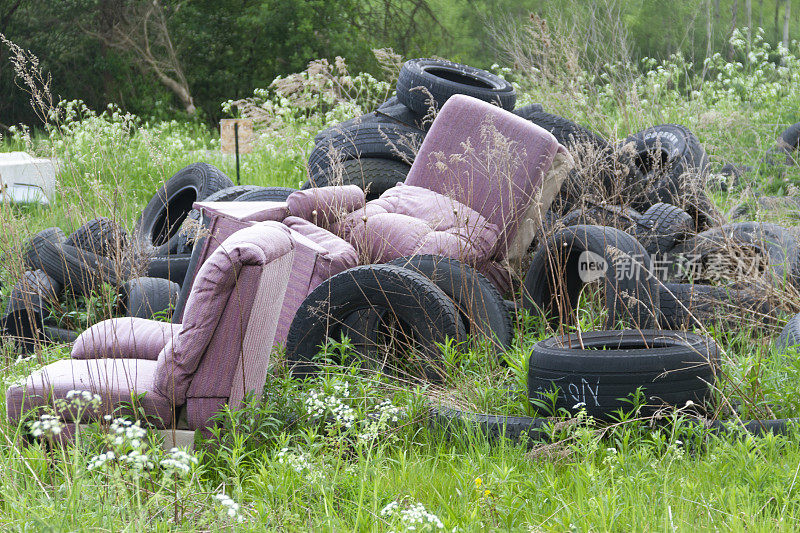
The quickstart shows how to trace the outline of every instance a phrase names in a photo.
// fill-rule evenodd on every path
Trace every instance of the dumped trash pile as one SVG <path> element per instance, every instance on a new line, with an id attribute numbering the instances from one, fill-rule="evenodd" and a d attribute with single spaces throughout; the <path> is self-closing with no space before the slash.
<path id="1" fill-rule="evenodd" d="M 147 392 L 142 408 L 161 428 L 204 429 L 222 404 L 236 405 L 248 391 L 263 389 L 273 345 L 284 344 L 288 363 L 298 377 L 311 377 L 321 369 L 317 353 L 327 340 L 347 337 L 366 369 L 436 383 L 447 381 L 441 346 L 450 342 L 483 344 L 499 361 L 514 341 L 514 319 L 525 313 L 547 319 L 555 335 L 536 344 L 529 358 L 528 397 L 544 402 L 555 389 L 555 407 L 607 420 L 639 394 L 643 413 L 652 414 L 666 406 L 691 407 L 702 417 L 719 371 L 720 349 L 710 337 L 689 332 L 699 326 L 733 320 L 730 309 L 764 326 L 777 320 L 773 296 L 800 283 L 800 249 L 792 232 L 776 224 L 725 221 L 709 196 L 709 187 L 735 187 L 743 169 L 729 165 L 727 178 L 710 182 L 711 165 L 702 145 L 686 127 L 670 124 L 651 127 L 614 144 L 568 119 L 545 112 L 538 103 L 515 109 L 514 86 L 490 72 L 442 60 L 416 59 L 404 64 L 394 96 L 373 112 L 326 129 L 317 135 L 302 188 L 236 186 L 214 166 L 196 162 L 170 178 L 146 205 L 131 235 L 107 217 L 91 220 L 68 237 L 55 227 L 32 236 L 25 252 L 26 273 L 14 289 L 1 326 L 28 351 L 41 341 L 74 342 L 72 361 L 54 363 L 8 391 L 9 415 L 18 417 L 36 398 L 67 391 L 77 379 L 87 386 L 133 370 L 146 377 L 114 385 L 114 393 L 103 399 L 103 412 L 119 407 L 120 398 Z M 87 297 L 108 285 L 116 295 L 116 318 L 96 324 L 79 335 L 54 324 L 52 309 L 68 298 Z M 473 414 L 437 406 L 434 418 L 442 423 L 476 423 L 492 434 L 543 436 L 544 419 Z M 578 309 L 589 300 L 604 330 L 574 334 Z M 768 157 L 791 158 L 800 130 L 795 124 Z M 789 322 L 779 342 L 786 346 L 800 341 L 797 316 Z M 783 421 L 745 423 L 745 429 L 783 429 Z"/>

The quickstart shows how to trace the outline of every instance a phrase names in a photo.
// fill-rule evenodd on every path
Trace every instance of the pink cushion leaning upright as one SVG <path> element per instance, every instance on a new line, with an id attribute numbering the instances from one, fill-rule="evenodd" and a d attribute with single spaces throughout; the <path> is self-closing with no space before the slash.
<path id="1" fill-rule="evenodd" d="M 499 246 L 496 250 L 497 259 L 505 256 L 505 245 L 512 240 L 525 213 L 540 187 L 545 173 L 549 171 L 556 153 L 565 150 L 549 132 L 531 122 L 498 107 L 465 95 L 455 95 L 448 100 L 438 114 L 422 145 L 404 184 L 426 188 L 459 201 L 482 215 L 487 221 L 500 229 Z"/>

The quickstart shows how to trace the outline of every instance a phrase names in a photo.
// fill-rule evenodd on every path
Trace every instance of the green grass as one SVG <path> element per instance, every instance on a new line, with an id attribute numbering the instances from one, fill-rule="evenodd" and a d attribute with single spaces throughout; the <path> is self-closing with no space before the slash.
<path id="1" fill-rule="evenodd" d="M 140 474 L 127 464 L 87 470 L 91 457 L 108 449 L 105 421 L 74 445 L 49 447 L 43 442 L 21 446 L 20 436 L 29 426 L 11 426 L 0 412 L 0 529 L 13 531 L 50 530 L 170 531 L 217 530 L 400 530 L 409 524 L 380 512 L 394 500 L 402 510 L 419 502 L 449 530 L 580 531 L 797 530 L 800 516 L 800 439 L 796 430 L 784 437 L 714 436 L 669 415 L 666 423 L 638 419 L 606 429 L 580 416 L 578 422 L 554 433 L 558 440 L 551 445 L 490 440 L 468 428 L 437 429 L 427 420 L 428 403 L 442 396 L 479 411 L 516 415 L 538 414 L 525 398 L 527 359 L 535 342 L 553 333 L 536 317 L 518 323 L 515 344 L 501 363 L 484 349 L 445 348 L 448 381 L 441 387 L 399 385 L 384 378 L 365 377 L 353 367 L 328 367 L 320 378 L 303 382 L 289 379 L 279 357 L 260 404 L 221 415 L 216 443 L 197 452 L 199 462 L 185 478 L 158 467 Z M 54 224 L 68 232 L 94 216 L 113 216 L 131 232 L 138 214 L 162 182 L 189 162 L 208 161 L 235 177 L 235 159 L 220 154 L 217 134 L 200 125 L 171 123 L 145 124 L 132 117 L 112 113 L 70 120 L 63 135 L 3 137 L 0 151 L 25 149 L 61 160 L 58 193 L 50 209 L 2 206 L 1 305 L 21 270 L 20 252 L 26 237 Z M 743 103 L 721 98 L 712 104 L 677 93 L 661 106 L 597 106 L 590 96 L 582 104 L 529 85 L 530 99 L 544 101 L 547 109 L 578 119 L 597 131 L 618 138 L 658 122 L 689 124 L 705 145 L 716 169 L 727 161 L 758 166 L 763 152 L 800 101 L 794 91 L 769 101 Z M 721 395 L 741 403 L 741 416 L 799 416 L 800 362 L 796 352 L 778 353 L 771 346 L 781 324 L 764 329 L 716 328 L 708 324 L 708 332 L 726 350 Z M 308 121 L 285 124 L 241 160 L 241 184 L 296 186 L 305 178 L 304 161 L 323 120 L 313 115 Z M 67 346 L 46 347 L 21 359 L 11 341 L 0 340 L 0 379 L 4 388 L 42 365 L 70 355 Z M 721 209 L 737 204 L 748 188 L 774 194 L 790 192 L 800 181 L 798 169 L 781 167 L 750 175 L 741 188 L 714 196 Z M 306 402 L 312 392 L 337 399 L 355 414 L 353 427 L 322 420 L 309 415 Z M 81 321 L 87 325 L 113 313 L 107 294 Z M 597 329 L 601 322 L 589 298 L 579 317 L 583 330 Z M 225 493 L 240 504 L 241 523 L 211 495 Z M 397 421 L 374 418 L 385 399 L 401 409 Z M 786 313 L 800 309 L 797 296 L 783 295 Z M 155 442 L 147 451 L 156 465 L 165 457 Z M 349 353 L 346 345 L 333 344 L 327 354 Z M 119 455 L 130 452 L 130 439 L 115 447 Z M 350 393 L 334 392 L 347 381 Z M 372 430 L 378 438 L 363 437 Z"/>

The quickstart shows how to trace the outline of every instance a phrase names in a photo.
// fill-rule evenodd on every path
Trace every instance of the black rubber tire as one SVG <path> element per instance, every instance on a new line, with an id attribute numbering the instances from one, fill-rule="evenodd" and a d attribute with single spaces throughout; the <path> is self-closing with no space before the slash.
<path id="1" fill-rule="evenodd" d="M 331 174 L 331 169 L 340 163 L 353 159 L 367 159 L 371 158 L 397 160 L 412 165 L 417 150 L 424 136 L 417 129 L 393 123 L 368 123 L 350 127 L 336 133 L 313 148 L 308 161 L 308 175 L 312 184 L 324 180 L 323 176 Z"/>
<path id="2" fill-rule="evenodd" d="M 639 242 L 631 236 L 614 228 L 600 226 L 578 225 L 559 230 L 537 248 L 524 280 L 523 307 L 532 315 L 543 313 L 558 322 L 570 323 L 574 321 L 573 313 L 582 289 L 585 284 L 579 276 L 580 255 L 589 251 L 605 260 L 604 288 L 605 296 L 605 305 L 608 311 L 607 325 L 613 327 L 623 318 L 642 328 L 647 328 L 657 324 L 659 312 L 659 292 L 657 279 L 648 273 L 652 270 L 650 257 Z M 629 274 L 617 280 L 615 265 L 629 262 L 626 269 Z M 564 310 L 567 316 L 558 316 Z M 558 300 L 563 301 L 562 306 L 557 304 Z"/>
<path id="3" fill-rule="evenodd" d="M 424 115 L 415 112 L 399 101 L 398 96 L 394 96 L 379 106 L 375 113 L 377 116 L 385 118 L 386 120 L 417 128 L 426 133 L 430 127 L 432 120 L 424 120 Z"/>
<path id="4" fill-rule="evenodd" d="M 67 238 L 63 231 L 58 227 L 52 227 L 43 230 L 32 236 L 27 242 L 24 247 L 23 257 L 24 265 L 27 269 L 34 270 L 38 270 L 42 269 L 42 263 L 39 257 L 39 250 L 43 243 L 47 242 L 55 244 L 62 244 L 66 242 Z"/>
<path id="5" fill-rule="evenodd" d="M 677 245 L 669 255 L 695 256 L 704 265 L 713 259 L 714 254 L 730 255 L 736 246 L 753 249 L 767 259 L 770 272 L 763 273 L 768 280 L 777 285 L 785 280 L 796 285 L 800 282 L 800 247 L 795 237 L 785 228 L 776 224 L 752 222 L 739 222 L 725 225 L 702 232 Z M 669 279 L 685 280 L 685 278 L 672 274 Z"/>
<path id="6" fill-rule="evenodd" d="M 352 127 L 365 124 L 398 124 L 419 130 L 421 132 L 425 132 L 429 129 L 431 121 L 423 123 L 423 116 L 415 113 L 400 102 L 395 96 L 383 103 L 376 111 L 353 118 L 326 128 L 316 135 L 314 139 L 315 145 L 322 143 L 334 136 Z"/>
<path id="7" fill-rule="evenodd" d="M 691 216 L 679 207 L 669 204 L 659 202 L 653 205 L 644 212 L 639 219 L 634 233 L 636 237 L 651 257 L 661 256 L 674 248 L 676 244 L 686 238 L 694 229 L 694 221 Z"/>
<path id="8" fill-rule="evenodd" d="M 754 169 L 750 166 L 731 163 L 725 163 L 716 174 L 710 174 L 707 181 L 707 185 L 710 190 L 714 190 L 724 192 L 738 188 L 746 174 L 751 173 Z"/>
<path id="9" fill-rule="evenodd" d="M 232 181 L 216 167 L 206 163 L 193 163 L 177 172 L 159 189 L 143 210 L 136 225 L 135 237 L 148 248 L 155 248 L 154 255 L 166 255 L 177 252 L 179 231 L 194 202 L 203 200 L 212 194 L 233 185 Z"/>
<path id="10" fill-rule="evenodd" d="M 654 330 L 591 331 L 564 337 L 552 337 L 539 342 L 534 347 L 529 361 L 528 390 L 530 400 L 548 401 L 544 395 L 557 387 L 560 393 L 554 407 L 574 412 L 580 403 L 591 417 L 605 419 L 618 410 L 631 411 L 631 403 L 623 400 L 642 386 L 648 405 L 660 406 L 662 402 L 682 408 L 689 400 L 702 404 L 710 395 L 709 384 L 714 384 L 718 363 L 718 348 L 712 339 L 691 333 Z"/>
<path id="11" fill-rule="evenodd" d="M 800 314 L 796 314 L 788 320 L 775 343 L 775 347 L 780 350 L 784 350 L 794 346 L 800 345 Z"/>
<path id="12" fill-rule="evenodd" d="M 576 209 L 567 214 L 560 220 L 564 227 L 579 225 L 593 225 L 613 227 L 625 231 L 629 231 L 635 228 L 641 216 L 638 212 L 630 208 L 611 205 L 597 205 L 589 207 Z"/>
<path id="13" fill-rule="evenodd" d="M 72 330 L 61 328 L 45 325 L 43 328 L 43 332 L 45 339 L 52 343 L 63 344 L 70 344 L 75 342 L 79 336 L 80 332 Z"/>
<path id="14" fill-rule="evenodd" d="M 402 267 L 421 274 L 435 283 L 454 303 L 466 328 L 468 336 L 482 340 L 490 340 L 493 351 L 498 355 L 511 347 L 514 334 L 513 325 L 502 297 L 499 292 L 489 280 L 479 272 L 458 260 L 435 255 L 417 255 L 392 260 L 388 264 Z"/>
<path id="15" fill-rule="evenodd" d="M 270 186 L 272 187 L 257 187 L 249 191 L 244 193 L 236 198 L 235 202 L 263 202 L 267 201 L 274 202 L 285 202 L 291 194 L 296 191 L 296 189 L 285 187 Z"/>
<path id="16" fill-rule="evenodd" d="M 620 156 L 609 142 L 589 129 L 563 117 L 542 111 L 530 111 L 525 118 L 553 134 L 557 141 L 570 151 L 577 162 L 576 168 L 571 170 L 551 208 L 556 214 L 563 215 L 577 207 L 583 207 L 579 202 L 588 195 L 594 195 L 613 202 L 638 207 L 641 203 L 637 197 L 640 186 L 641 176 L 628 158 Z"/>
<path id="17" fill-rule="evenodd" d="M 471 427 L 476 429 L 491 441 L 505 438 L 512 442 L 517 442 L 527 439 L 532 442 L 549 440 L 548 429 L 554 420 L 546 418 L 536 418 L 521 416 L 506 416 L 468 412 L 449 407 L 435 407 L 431 409 L 432 421 L 435 425 L 440 426 L 450 433 L 454 428 L 457 435 L 466 428 Z"/>
<path id="18" fill-rule="evenodd" d="M 258 188 L 257 186 L 251 185 L 243 185 L 224 188 L 210 195 L 203 200 L 206 202 L 223 202 L 234 201 L 243 194 Z M 188 241 L 188 236 L 184 227 L 182 228 L 178 235 L 178 243 L 176 246 L 176 254 L 191 253 L 192 245 Z M 193 207 L 188 214 L 182 226 L 186 225 L 186 221 L 194 221 L 195 225 L 200 223 L 200 212 Z"/>
<path id="19" fill-rule="evenodd" d="M 372 112 L 335 124 L 324 129 L 317 134 L 314 139 L 315 145 L 318 145 L 349 128 L 365 124 L 382 123 L 391 122 L 382 120 L 382 116 L 378 115 L 376 112 Z"/>
<path id="20" fill-rule="evenodd" d="M 288 197 L 295 189 L 284 187 L 267 187 L 250 185 L 229 187 L 216 192 L 203 200 L 205 202 L 245 202 L 268 201 L 285 201 Z M 176 247 L 176 254 L 190 254 L 194 245 L 189 243 L 189 236 L 184 228 L 178 233 L 178 243 Z M 200 223 L 200 214 L 198 210 L 192 209 L 186 217 L 186 221 L 193 220 L 195 225 Z"/>
<path id="21" fill-rule="evenodd" d="M 610 144 L 604 139 L 587 128 L 576 123 L 566 118 L 542 111 L 534 111 L 532 110 L 527 113 L 526 119 L 541 127 L 552 134 L 560 144 L 569 149 L 573 147 L 577 144 L 587 144 L 598 151 L 605 152 L 612 152 L 613 150 Z"/>
<path id="22" fill-rule="evenodd" d="M 306 180 L 302 188 L 307 189 L 314 187 L 323 187 L 333 185 L 357 185 L 367 192 L 366 199 L 371 200 L 377 198 L 387 190 L 404 181 L 411 167 L 407 163 L 388 159 L 369 158 L 347 160 L 341 163 L 340 172 L 330 169 L 313 180 Z"/>
<path id="23" fill-rule="evenodd" d="M 128 316 L 149 319 L 155 314 L 163 314 L 170 311 L 176 304 L 180 288 L 178 284 L 162 278 L 141 277 L 130 280 L 123 285 L 120 292 L 120 300 L 121 310 Z"/>
<path id="24" fill-rule="evenodd" d="M 800 145 L 800 123 L 794 123 L 783 131 L 778 138 L 776 144 L 767 151 L 764 159 L 766 163 L 770 165 L 783 164 L 790 166 L 796 165 L 797 161 L 796 151 Z"/>
<path id="25" fill-rule="evenodd" d="M 418 344 L 423 360 L 422 374 L 428 381 L 441 382 L 445 378 L 438 343 L 445 343 L 447 338 L 460 342 L 466 339 L 465 328 L 452 301 L 426 277 L 403 268 L 391 265 L 368 265 L 353 268 L 333 276 L 314 289 L 299 308 L 292 322 L 288 335 L 286 347 L 288 365 L 296 377 L 310 377 L 320 370 L 313 360 L 328 337 L 338 340 L 341 335 L 343 321 L 358 311 L 373 310 L 395 317 Z"/>
<path id="26" fill-rule="evenodd" d="M 41 270 L 26 271 L 23 276 L 12 288 L 5 310 L 6 314 L 15 311 L 34 308 L 42 311 L 46 310 L 48 304 L 57 302 L 63 291 L 63 285 L 45 272 Z"/>
<path id="27" fill-rule="evenodd" d="M 473 67 L 444 60 L 422 58 L 406 61 L 399 74 L 396 88 L 398 100 L 414 112 L 423 116 L 429 113 L 429 99 L 432 98 L 437 112 L 452 95 L 462 94 L 495 104 L 506 110 L 513 110 L 516 100 L 516 92 L 512 84 L 504 79 L 489 72 Z"/>
<path id="28" fill-rule="evenodd" d="M 701 325 L 720 323 L 730 327 L 742 327 L 743 316 L 755 322 L 769 323 L 774 319 L 773 309 L 766 300 L 740 289 L 710 285 L 665 283 L 660 289 L 660 302 L 663 328 L 673 330 L 685 330 Z"/>
<path id="29" fill-rule="evenodd" d="M 514 321 L 518 318 L 519 314 L 519 310 L 518 305 L 514 300 L 504 300 L 505 307 L 508 314 L 512 322 L 512 327 Z"/>
<path id="30" fill-rule="evenodd" d="M 689 129 L 681 125 L 669 124 L 664 124 L 645 129 L 626 138 L 624 144 L 632 143 L 636 154 L 636 165 L 644 175 L 654 170 L 662 170 L 668 174 L 678 188 L 678 180 L 683 173 L 691 171 L 706 174 L 709 170 L 710 163 L 707 154 L 697 138 Z"/>
<path id="31" fill-rule="evenodd" d="M 464 428 L 472 427 L 478 430 L 491 441 L 503 438 L 515 443 L 525 440 L 529 442 L 550 441 L 548 429 L 556 420 L 545 418 L 536 418 L 520 416 L 508 416 L 468 412 L 448 407 L 433 407 L 431 411 L 431 421 L 436 426 L 440 426 L 449 433 L 461 434 Z M 694 424 L 712 434 L 719 435 L 732 435 L 743 433 L 759 437 L 767 434 L 786 435 L 791 432 L 791 428 L 799 423 L 800 419 L 778 419 L 774 420 L 747 420 L 740 422 L 714 420 L 710 424 L 699 422 Z M 682 424 L 693 423 L 690 421 L 682 420 Z"/>
<path id="32" fill-rule="evenodd" d="M 649 128 L 628 137 L 623 141 L 623 145 L 633 145 L 634 163 L 639 172 L 644 176 L 645 183 L 650 184 L 652 203 L 660 202 L 672 204 L 684 208 L 693 218 L 698 229 L 708 226 L 717 215 L 712 203 L 705 194 L 705 183 L 710 167 L 709 158 L 696 136 L 683 125 L 666 124 Z"/>
<path id="33" fill-rule="evenodd" d="M 87 222 L 72 233 L 67 240 L 66 244 L 104 257 L 121 256 L 126 245 L 127 233 L 116 222 L 106 217 L 98 217 Z"/>
<path id="34" fill-rule="evenodd" d="M 514 109 L 513 113 L 522 118 L 529 120 L 531 116 L 535 113 L 540 113 L 544 112 L 542 104 L 538 103 L 534 103 L 525 106 Z"/>
<path id="35" fill-rule="evenodd" d="M 166 279 L 179 284 L 183 283 L 190 265 L 192 253 L 184 253 L 182 254 L 174 254 L 166 256 L 158 256 L 150 258 L 146 274 L 147 277 L 159 278 Z"/>
<path id="36" fill-rule="evenodd" d="M 39 257 L 45 272 L 64 286 L 79 294 L 87 295 L 99 289 L 102 284 L 106 283 L 114 287 L 119 287 L 131 276 L 132 268 L 126 260 L 115 261 L 66 244 L 55 244 L 46 242 L 39 249 Z"/>
<path id="37" fill-rule="evenodd" d="M 25 271 L 21 280 L 13 286 L 0 326 L 8 335 L 16 339 L 20 344 L 25 353 L 29 353 L 35 344 L 43 339 L 44 320 L 50 313 L 47 305 L 56 303 L 63 290 L 63 285 L 41 270 Z"/>

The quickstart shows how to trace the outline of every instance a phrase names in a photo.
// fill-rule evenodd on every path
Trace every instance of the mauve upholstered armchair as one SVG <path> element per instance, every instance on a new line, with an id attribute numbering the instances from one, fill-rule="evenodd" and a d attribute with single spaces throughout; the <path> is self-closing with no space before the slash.
<path id="1" fill-rule="evenodd" d="M 292 212 L 339 235 L 356 248 L 362 261 L 381 264 L 400 257 L 420 254 L 433 254 L 458 259 L 478 268 L 504 293 L 510 288 L 508 260 L 520 259 L 532 241 L 545 213 L 572 165 L 571 157 L 549 132 L 534 124 L 498 107 L 465 95 L 454 95 L 442 107 L 424 141 L 405 181 L 383 193 L 380 198 L 364 203 L 363 196 L 345 187 L 328 187 L 303 191 L 306 196 L 289 205 Z M 341 217 L 341 211 L 349 209 L 349 213 Z"/>
<path id="2" fill-rule="evenodd" d="M 71 390 L 88 390 L 101 396 L 102 403 L 98 412 L 87 413 L 86 419 L 109 414 L 132 403 L 157 428 L 194 430 L 207 427 L 210 418 L 227 402 L 236 408 L 247 391 L 261 391 L 265 383 L 271 350 L 294 256 L 294 240 L 288 227 L 278 222 L 263 222 L 238 231 L 226 239 L 200 267 L 186 304 L 182 324 L 173 324 L 135 318 L 112 319 L 96 324 L 82 333 L 75 343 L 71 359 L 55 362 L 33 373 L 22 383 L 10 387 L 6 392 L 7 415 L 12 420 L 19 420 L 25 412 L 39 406 L 52 405 Z M 69 419 L 69 413 L 61 413 L 68 425 L 88 421 Z"/>

